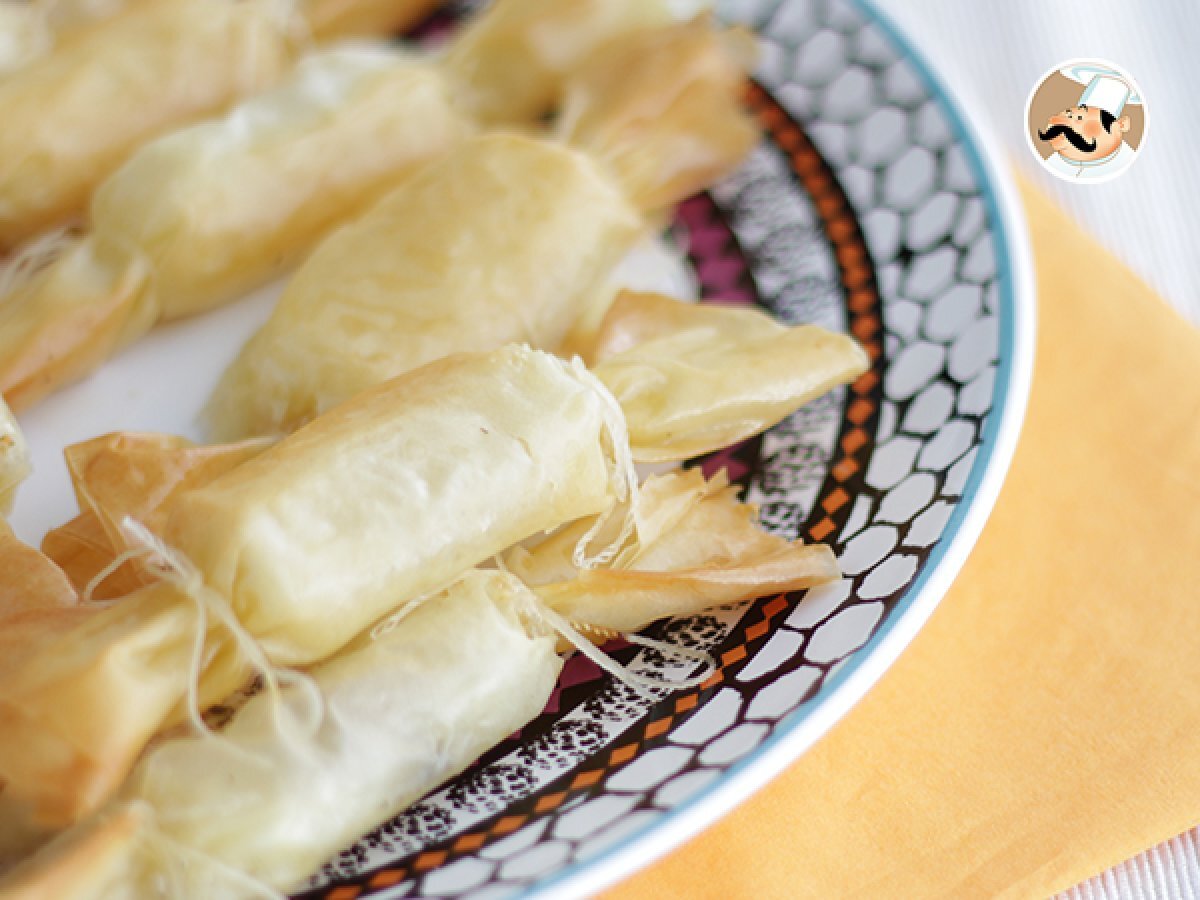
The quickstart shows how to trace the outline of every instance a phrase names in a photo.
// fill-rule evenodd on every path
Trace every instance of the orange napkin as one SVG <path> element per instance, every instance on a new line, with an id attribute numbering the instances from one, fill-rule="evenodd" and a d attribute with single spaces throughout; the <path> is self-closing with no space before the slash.
<path id="1" fill-rule="evenodd" d="M 1000 499 L 972 556 L 937 612 L 891 671 L 837 727 L 777 780 L 697 839 L 610 893 L 610 898 L 851 897 L 1046 897 L 1200 823 L 1200 335 L 1035 190 L 1023 186 L 1038 271 L 1039 329 L 1033 389 L 1023 435 Z"/>

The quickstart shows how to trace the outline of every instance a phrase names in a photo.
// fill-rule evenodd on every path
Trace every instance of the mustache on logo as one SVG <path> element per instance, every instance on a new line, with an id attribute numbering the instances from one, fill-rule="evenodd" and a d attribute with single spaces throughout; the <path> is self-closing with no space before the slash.
<path id="1" fill-rule="evenodd" d="M 1081 135 L 1070 127 L 1060 124 L 1054 124 L 1048 130 L 1038 132 L 1040 138 L 1045 141 L 1049 141 L 1059 136 L 1065 136 L 1076 149 L 1082 152 L 1093 152 L 1096 148 L 1096 141 L 1088 141 Z"/>

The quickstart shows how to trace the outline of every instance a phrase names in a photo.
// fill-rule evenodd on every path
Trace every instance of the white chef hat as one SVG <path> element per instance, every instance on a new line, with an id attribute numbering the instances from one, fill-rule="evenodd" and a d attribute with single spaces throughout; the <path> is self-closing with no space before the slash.
<path id="1" fill-rule="evenodd" d="M 1079 100 L 1079 105 L 1100 109 L 1108 112 L 1115 118 L 1120 116 L 1127 105 L 1141 103 L 1140 95 L 1128 80 L 1117 70 L 1099 63 L 1083 62 L 1067 66 L 1060 70 L 1063 75 L 1085 86 Z"/>

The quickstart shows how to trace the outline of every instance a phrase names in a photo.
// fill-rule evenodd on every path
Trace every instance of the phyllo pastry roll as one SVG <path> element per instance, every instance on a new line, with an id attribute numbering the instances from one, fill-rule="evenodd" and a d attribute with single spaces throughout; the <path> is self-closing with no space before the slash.
<path id="1" fill-rule="evenodd" d="M 136 250 L 150 265 L 155 320 L 172 320 L 212 308 L 261 285 L 291 267 L 330 227 L 356 212 L 386 186 L 397 183 L 418 164 L 444 151 L 469 133 L 470 125 L 456 108 L 447 82 L 425 59 L 387 46 L 362 44 L 321 51 L 304 58 L 281 86 L 244 102 L 222 119 L 176 131 L 145 146 L 98 189 L 91 205 L 91 231 L 96 242 Z"/>
<path id="2" fill-rule="evenodd" d="M 90 603 L 87 619 L 66 630 L 27 635 L 0 675 L 0 778 L 31 820 L 60 828 L 95 808 L 115 789 L 148 739 L 166 723 L 183 720 L 232 691 L 255 669 L 269 674 L 282 666 L 308 665 L 330 656 L 380 616 L 450 584 L 464 571 L 539 533 L 615 508 L 636 489 L 623 420 L 610 394 L 584 369 L 528 348 L 510 347 L 487 354 L 444 359 L 366 392 L 205 484 L 175 493 L 161 507 L 144 510 L 148 521 L 163 523 L 157 535 L 128 516 L 121 525 L 134 550 L 141 546 L 158 580 L 111 603 Z M 105 518 L 113 513 L 92 490 L 84 499 Z M 605 548 L 585 540 L 580 557 L 599 557 Z"/>
<path id="3" fill-rule="evenodd" d="M 0 248 L 7 247 L 81 214 L 93 188 L 143 142 L 175 124 L 199 118 L 275 81 L 293 58 L 293 48 L 279 0 L 153 0 L 101 23 L 59 48 L 0 80 Z"/>
<path id="4" fill-rule="evenodd" d="M 310 53 L 276 88 L 242 102 L 222 118 L 173 131 L 141 146 L 92 196 L 87 231 L 56 242 L 47 238 L 25 244 L 0 295 L 6 311 L 0 317 L 0 388 L 19 409 L 87 373 L 156 324 L 222 306 L 290 270 L 332 229 L 357 215 L 427 162 L 482 128 L 473 101 L 493 67 L 488 54 L 502 55 L 508 69 L 542 86 L 545 96 L 557 98 L 563 81 L 611 37 L 667 17 L 666 3 L 622 0 L 580 5 L 579 32 L 554 54 L 554 71 L 547 71 L 537 55 L 512 57 L 505 48 L 559 32 L 562 10 L 538 0 L 501 0 L 457 32 L 448 56 L 427 56 L 392 45 L 353 44 Z M 512 110 L 507 125 L 532 126 L 542 109 Z M 474 47 L 481 67 L 463 68 L 460 46 Z M 442 214 L 443 229 L 454 218 Z"/>
<path id="5" fill-rule="evenodd" d="M 234 610 L 275 661 L 297 665 L 323 658 L 396 603 L 440 588 L 462 572 L 530 536 L 606 510 L 631 490 L 623 416 L 607 391 L 582 368 L 515 344 L 486 354 L 464 354 L 442 359 L 360 394 L 203 488 L 183 493 L 173 505 L 162 537 L 203 573 L 206 585 L 232 601 Z"/>
<path id="6" fill-rule="evenodd" d="M 220 382 L 208 413 L 220 440 L 291 430 L 372 385 L 455 352 L 486 351 L 518 340 L 553 348 L 567 336 L 579 308 L 586 306 L 644 227 L 639 216 L 609 178 L 586 155 L 557 143 L 514 135 L 492 135 L 473 139 L 430 164 L 355 222 L 331 235 L 295 274 L 267 324 L 252 338 Z"/>
<path id="7" fill-rule="evenodd" d="M 553 633 L 532 624 L 524 613 L 535 601 L 516 579 L 496 572 L 470 574 L 378 636 L 367 635 L 309 673 L 322 701 L 316 722 L 308 721 L 309 697 L 297 689 L 251 697 L 220 734 L 167 739 L 150 749 L 111 808 L 93 824 L 63 836 L 0 886 L 7 896 L 34 896 L 52 882 L 62 898 L 148 896 L 160 884 L 176 897 L 242 897 L 293 888 L 330 856 L 450 777 L 542 711 L 562 666 Z M 100 834 L 102 849 L 86 839 Z"/>
<path id="8" fill-rule="evenodd" d="M 591 329 L 612 298 L 607 276 L 648 227 L 646 216 L 687 196 L 738 163 L 756 135 L 739 107 L 744 69 L 722 33 L 697 20 L 629 39 L 640 52 L 626 52 L 623 41 L 603 48 L 582 68 L 578 102 L 568 99 L 582 149 L 555 141 L 511 135 L 487 135 L 467 142 L 422 169 L 355 221 L 328 237 L 291 279 L 270 321 L 247 343 L 216 389 L 208 413 L 215 436 L 224 439 L 288 431 L 373 384 L 450 353 L 485 350 L 518 340 L 555 351 L 576 331 Z M 608 97 L 601 85 L 614 53 L 630 72 L 610 86 L 615 93 L 640 92 L 637 103 Z M 630 148 L 638 139 L 647 142 L 648 159 Z"/>
<path id="9" fill-rule="evenodd" d="M 537 602 L 531 615 L 543 628 L 580 646 L 641 628 L 650 621 L 828 581 L 839 574 L 828 548 L 789 542 L 761 531 L 754 507 L 742 503 L 720 473 L 708 480 L 697 470 L 652 477 L 636 496 L 619 486 L 631 456 L 612 452 L 623 438 L 604 393 L 576 368 L 544 354 L 513 348 L 490 354 L 443 359 L 360 396 L 279 443 L 212 477 L 233 450 L 217 447 L 193 470 L 172 457 L 199 458 L 200 450 L 134 436 L 87 445 L 74 454 L 78 490 L 98 516 L 110 519 L 129 507 L 118 472 L 152 473 L 150 495 L 171 498 L 140 510 L 146 520 L 164 524 L 152 564 L 176 573 L 110 605 L 98 604 L 88 620 L 27 635 L 0 682 L 0 716 L 11 739 L 0 746 L 0 772 L 9 782 L 9 827 L 63 827 L 104 805 L 154 733 L 231 692 L 255 666 L 308 665 L 334 654 L 355 654 L 372 622 L 386 621 L 376 634 L 404 629 L 414 616 L 454 595 L 461 572 L 496 557 L 501 570 L 528 583 Z M 121 716 L 94 714 L 101 697 L 125 697 Z M 418 794 L 458 770 L 428 769 Z M 246 865 L 235 851 L 222 847 L 214 855 L 237 868 Z M 374 806 L 374 820 L 354 818 L 353 834 L 388 814 Z M 251 634 L 262 654 L 250 665 L 245 642 Z M 176 494 L 171 487 L 193 472 L 192 489 Z M 310 852 L 327 855 L 337 846 L 319 842 Z M 52 638 L 58 655 L 38 652 Z"/>
<path id="10" fill-rule="evenodd" d="M 140 4 L 154 2 L 158 0 L 0 0 L 0 77 L 25 65 L 82 36 L 92 29 Z"/>
<path id="11" fill-rule="evenodd" d="M 562 664 L 554 651 L 580 648 L 639 691 L 698 684 L 712 669 L 671 681 L 654 680 L 617 665 L 590 642 L 641 628 L 659 617 L 699 612 L 710 607 L 831 580 L 838 574 L 827 547 L 807 547 L 764 534 L 754 522 L 754 508 L 739 503 L 722 475 L 709 479 L 694 471 L 654 477 L 644 487 L 636 532 L 607 567 L 581 572 L 571 550 L 592 522 L 584 521 L 531 548 L 504 554 L 511 571 L 474 571 L 352 641 L 335 656 L 308 671 L 320 703 L 299 686 L 251 697 L 218 734 L 167 737 L 151 747 L 113 802 L 94 819 L 65 834 L 13 874 L 4 886 L 20 897 L 53 883 L 68 898 L 137 896 L 150 883 L 168 884 L 179 896 L 237 897 L 293 888 L 322 862 L 456 773 L 542 711 Z M 632 636 L 628 637 L 697 664 L 704 654 Z"/>
<path id="12" fill-rule="evenodd" d="M 289 270 L 324 234 L 422 163 L 465 137 L 472 129 L 451 98 L 448 81 L 426 60 L 387 46 L 360 45 L 317 52 L 305 58 L 282 84 L 239 105 L 222 119 L 178 130 L 146 144 L 97 189 L 90 204 L 90 230 L 54 245 L 40 262 L 35 243 L 27 246 L 26 272 L 11 280 L 0 322 L 0 386 L 18 407 L 26 407 L 65 384 L 81 378 L 156 324 L 221 306 Z"/>

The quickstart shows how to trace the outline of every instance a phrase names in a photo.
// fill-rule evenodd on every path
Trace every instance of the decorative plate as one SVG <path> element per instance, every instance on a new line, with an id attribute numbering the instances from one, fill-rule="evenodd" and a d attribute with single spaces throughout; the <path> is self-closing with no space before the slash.
<path id="1" fill-rule="evenodd" d="M 746 95 L 765 137 L 742 169 L 719 187 L 684 204 L 674 227 L 701 296 L 763 306 L 788 322 L 814 322 L 854 334 L 870 352 L 872 369 L 855 383 L 814 403 L 762 437 L 698 465 L 726 467 L 760 506 L 765 526 L 783 535 L 832 544 L 846 577 L 832 586 L 657 626 L 651 633 L 711 650 L 720 668 L 703 687 L 646 701 L 580 658 L 570 660 L 547 711 L 468 770 L 329 863 L 300 896 L 344 900 L 356 897 L 497 897 L 595 891 L 687 839 L 775 775 L 847 711 L 898 655 L 943 595 L 982 527 L 1011 457 L 1029 385 L 1032 343 L 1032 269 L 1012 191 L 945 88 L 901 35 L 863 0 L 722 0 L 719 16 L 752 27 L 761 37 L 763 59 Z M 271 291 L 202 319 L 161 329 L 87 382 L 56 396 L 23 419 L 40 469 L 19 501 L 14 526 L 31 541 L 74 511 L 60 452 L 63 445 L 121 427 L 195 433 L 194 418 L 222 368 L 270 311 Z M 651 650 L 609 646 L 635 671 L 669 664 Z"/>

